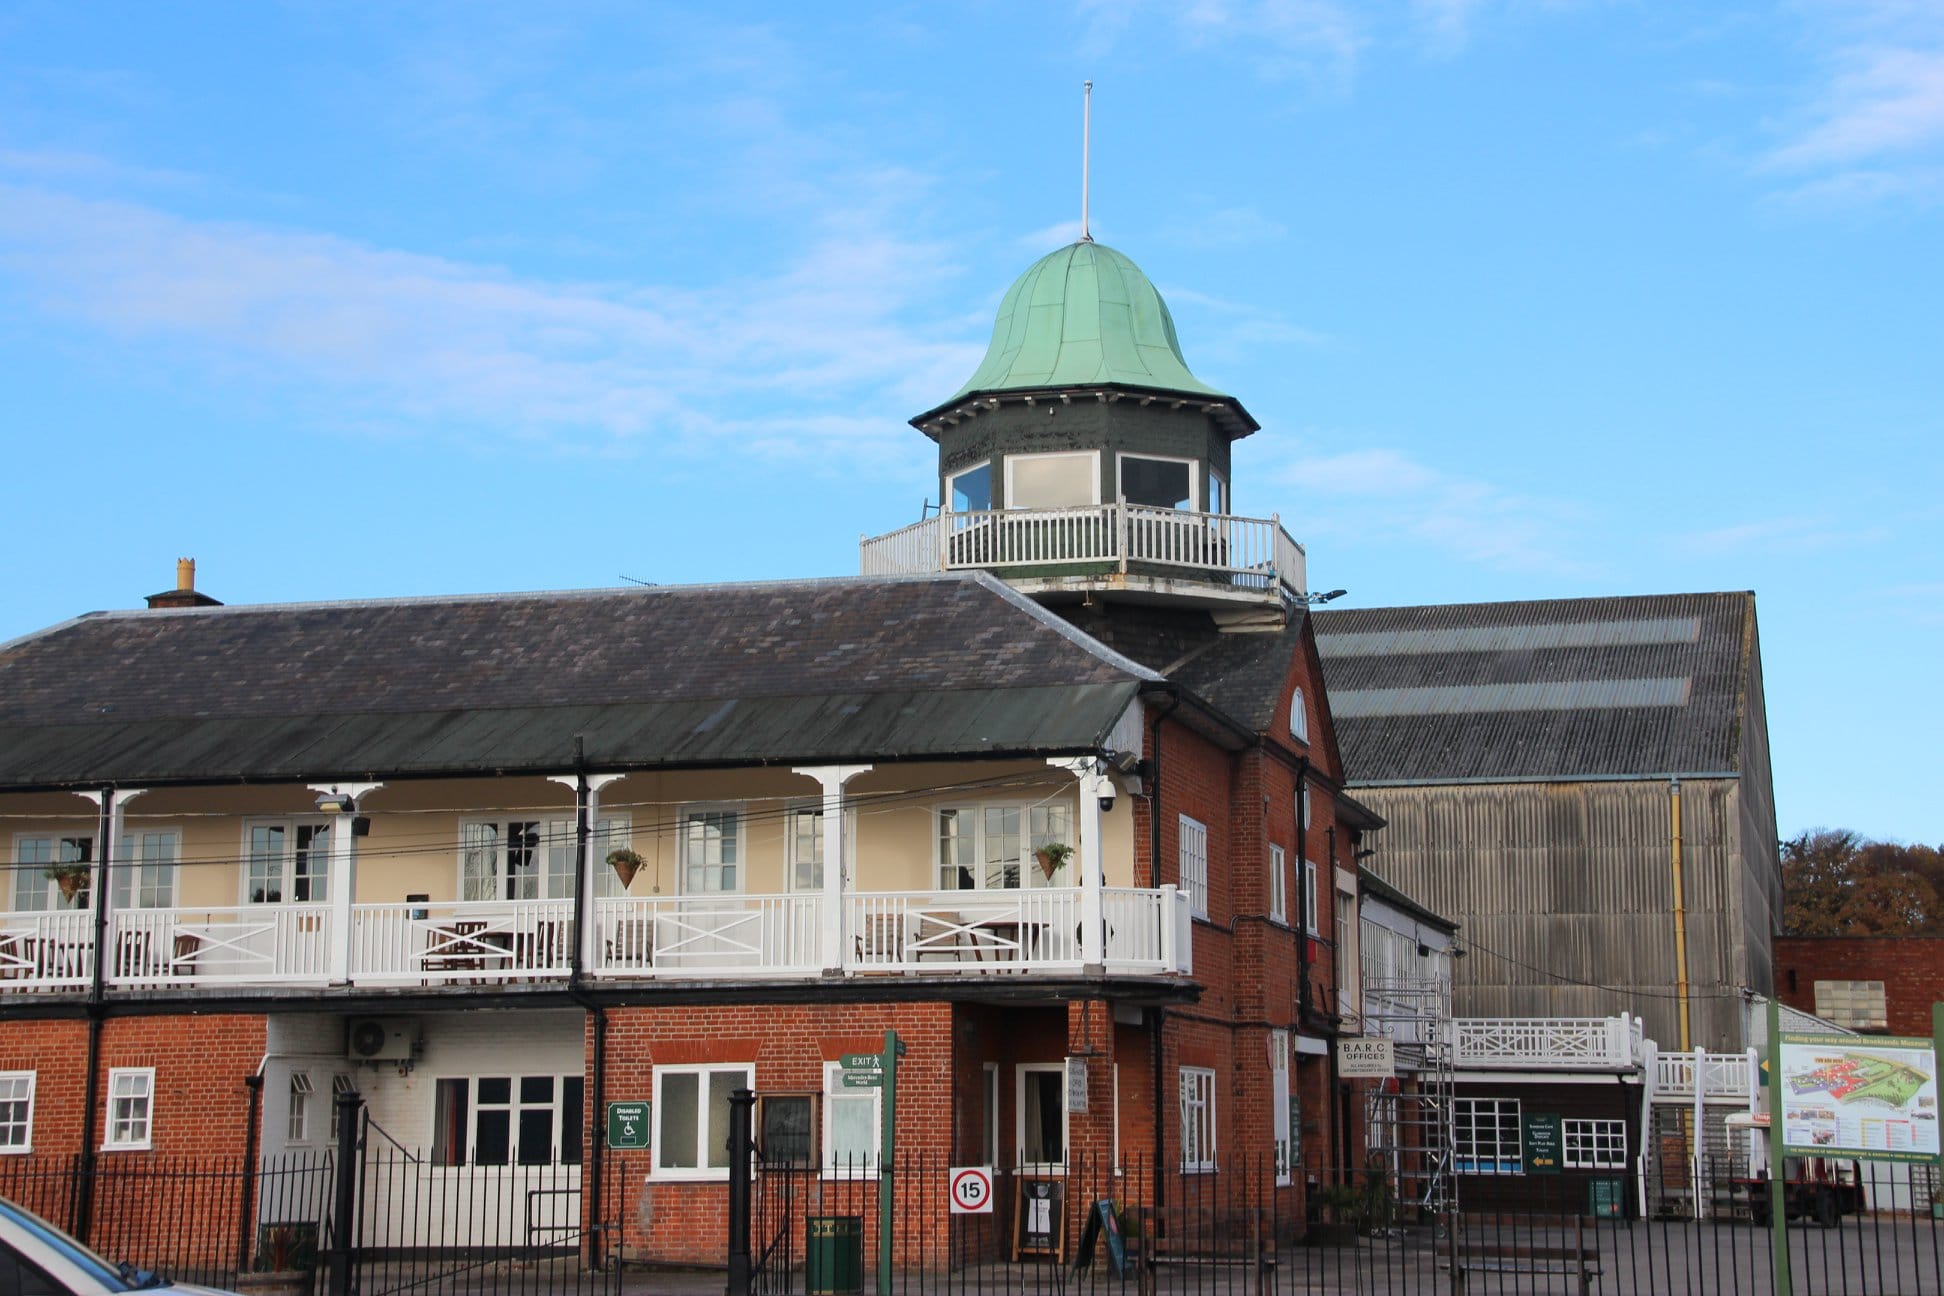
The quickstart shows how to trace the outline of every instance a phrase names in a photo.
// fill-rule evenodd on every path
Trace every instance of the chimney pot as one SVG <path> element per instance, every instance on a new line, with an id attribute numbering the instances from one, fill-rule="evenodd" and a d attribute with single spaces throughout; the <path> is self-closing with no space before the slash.
<path id="1" fill-rule="evenodd" d="M 192 591 L 195 586 L 195 559 L 188 557 L 182 557 L 177 559 L 177 582 L 176 587 L 178 591 Z"/>

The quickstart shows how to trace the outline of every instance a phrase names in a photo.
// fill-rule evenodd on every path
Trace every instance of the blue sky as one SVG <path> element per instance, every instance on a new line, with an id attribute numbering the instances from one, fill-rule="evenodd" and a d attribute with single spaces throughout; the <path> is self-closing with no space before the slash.
<path id="1" fill-rule="evenodd" d="M 0 3 L 0 412 L 15 503 L 0 639 L 92 609 L 136 607 L 193 554 L 203 588 L 229 603 L 853 574 L 858 536 L 904 525 L 937 490 L 930 444 L 903 420 L 948 396 L 975 367 L 1006 284 L 1077 230 L 1080 81 L 1094 78 L 1093 233 L 1136 259 L 1168 297 L 1192 368 L 1243 400 L 1265 429 L 1237 447 L 1234 510 L 1279 517 L 1309 548 L 1312 583 L 1351 591 L 1344 606 L 1724 589 L 1757 591 L 1782 834 L 1826 823 L 1902 840 L 1944 841 L 1937 665 L 1944 660 L 1944 7 L 1931 0 L 1694 4 L 1464 0 L 1055 3 L 1023 5 Z"/>

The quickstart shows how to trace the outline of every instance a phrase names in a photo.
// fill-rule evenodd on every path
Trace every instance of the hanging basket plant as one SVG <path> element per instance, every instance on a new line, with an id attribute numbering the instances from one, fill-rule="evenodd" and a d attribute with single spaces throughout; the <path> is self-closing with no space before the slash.
<path id="1" fill-rule="evenodd" d="M 44 869 L 44 876 L 56 882 L 64 900 L 71 902 L 88 883 L 92 871 L 89 864 L 78 862 L 68 862 L 50 866 Z"/>
<path id="2" fill-rule="evenodd" d="M 606 862 L 614 871 L 624 890 L 628 888 L 644 863 L 642 856 L 631 848 L 622 847 L 609 852 L 606 857 Z"/>
<path id="3" fill-rule="evenodd" d="M 1073 847 L 1059 842 L 1050 842 L 1035 849 L 1035 855 L 1045 877 L 1050 880 L 1072 855 Z"/>

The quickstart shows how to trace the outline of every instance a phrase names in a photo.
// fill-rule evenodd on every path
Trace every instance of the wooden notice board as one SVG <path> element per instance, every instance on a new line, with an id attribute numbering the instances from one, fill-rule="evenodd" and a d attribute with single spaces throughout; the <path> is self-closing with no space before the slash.
<path id="1" fill-rule="evenodd" d="M 1014 1261 L 1029 1257 L 1049 1257 L 1063 1264 L 1065 1257 L 1064 1199 L 1065 1184 L 1063 1179 L 1022 1177 L 1017 1180 L 1015 1199 L 1015 1239 L 1012 1257 Z"/>

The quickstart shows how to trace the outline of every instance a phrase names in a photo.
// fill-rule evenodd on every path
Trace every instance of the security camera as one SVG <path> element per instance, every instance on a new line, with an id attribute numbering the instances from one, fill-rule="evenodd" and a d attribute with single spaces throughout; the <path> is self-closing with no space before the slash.
<path id="1" fill-rule="evenodd" d="M 1110 791 L 1098 797 L 1099 808 L 1102 813 L 1110 813 L 1115 803 L 1116 797 L 1110 786 Z"/>

